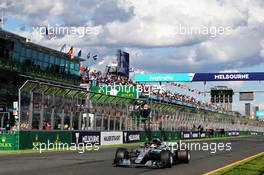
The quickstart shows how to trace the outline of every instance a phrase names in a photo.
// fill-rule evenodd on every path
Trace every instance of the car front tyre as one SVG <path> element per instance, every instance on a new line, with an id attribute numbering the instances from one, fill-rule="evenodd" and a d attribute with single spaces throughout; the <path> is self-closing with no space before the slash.
<path id="1" fill-rule="evenodd" d="M 116 151 L 114 162 L 114 164 L 118 165 L 118 163 L 124 159 L 128 158 L 128 154 L 129 154 L 127 150 L 128 149 L 122 148 L 118 148 Z"/>
<path id="2" fill-rule="evenodd" d="M 164 150 L 160 152 L 160 160 L 164 168 L 171 168 L 173 163 L 173 157 L 172 153 L 168 150 Z"/>

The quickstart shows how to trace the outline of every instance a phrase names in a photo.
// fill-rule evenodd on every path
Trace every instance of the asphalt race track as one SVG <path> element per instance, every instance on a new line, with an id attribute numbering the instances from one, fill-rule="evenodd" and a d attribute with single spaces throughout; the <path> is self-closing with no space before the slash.
<path id="1" fill-rule="evenodd" d="M 207 151 L 191 151 L 191 162 L 188 164 L 181 164 L 177 165 L 172 168 L 162 169 L 138 168 L 129 168 L 113 167 L 112 163 L 115 152 L 115 149 L 101 149 L 98 151 L 91 151 L 81 154 L 74 152 L 51 152 L 39 154 L 39 153 L 13 155 L 0 155 L 0 174 L 13 175 L 13 174 L 24 175 L 36 174 L 37 175 L 56 175 L 60 174 L 67 175 L 110 175 L 135 175 L 139 174 L 150 175 L 176 175 L 174 174 L 183 175 L 195 175 L 202 174 L 252 155 L 264 151 L 264 137 L 250 137 L 246 138 L 237 138 L 214 141 L 203 141 L 208 143 L 213 142 L 231 142 L 232 146 L 232 151 L 224 151 L 213 154 Z"/>

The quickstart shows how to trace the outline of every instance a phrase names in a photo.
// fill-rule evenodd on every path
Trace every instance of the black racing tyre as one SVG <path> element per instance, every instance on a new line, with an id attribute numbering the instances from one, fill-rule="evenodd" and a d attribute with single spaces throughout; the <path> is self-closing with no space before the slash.
<path id="1" fill-rule="evenodd" d="M 116 164 L 120 162 L 121 160 L 126 159 L 128 158 L 129 154 L 127 150 L 128 149 L 122 148 L 118 148 L 116 151 L 114 162 L 114 164 Z"/>
<path id="2" fill-rule="evenodd" d="M 188 150 L 179 150 L 176 152 L 176 156 L 179 162 L 182 163 L 189 163 L 190 159 L 190 151 Z"/>
<path id="3" fill-rule="evenodd" d="M 162 150 L 160 153 L 160 160 L 162 164 L 163 167 L 166 168 L 171 168 L 173 164 L 173 157 L 172 153 L 168 150 Z"/>

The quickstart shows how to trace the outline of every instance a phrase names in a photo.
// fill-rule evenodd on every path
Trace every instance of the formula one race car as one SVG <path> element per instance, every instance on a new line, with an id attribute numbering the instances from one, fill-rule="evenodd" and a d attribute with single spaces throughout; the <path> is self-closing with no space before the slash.
<path id="1" fill-rule="evenodd" d="M 171 150 L 172 150 L 165 142 L 161 142 L 160 139 L 153 139 L 150 143 L 146 143 L 133 150 L 129 151 L 125 148 L 118 148 L 116 151 L 114 162 L 113 164 L 116 166 L 131 166 L 138 167 L 145 166 L 143 167 L 164 168 L 169 168 L 176 164 L 181 163 L 189 163 L 190 159 L 190 152 L 187 150 L 176 150 L 172 152 Z"/>

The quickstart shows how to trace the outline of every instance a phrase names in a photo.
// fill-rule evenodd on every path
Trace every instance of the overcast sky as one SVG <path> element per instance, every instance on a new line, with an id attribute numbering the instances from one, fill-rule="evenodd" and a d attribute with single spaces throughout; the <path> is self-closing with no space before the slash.
<path id="1" fill-rule="evenodd" d="M 88 52 L 99 55 L 99 60 L 96 64 L 86 62 L 85 64 L 93 64 L 96 68 L 101 69 L 115 58 L 116 50 L 120 48 L 130 52 L 131 66 L 148 72 L 170 73 L 183 72 L 193 72 L 250 71 L 264 71 L 264 0 L 154 0 L 32 0 L 0 0 L 0 11 L 4 13 L 4 29 L 28 37 L 34 42 L 59 50 L 64 43 L 67 47 L 74 46 L 76 53 L 81 48 L 84 59 Z M 79 33 L 67 32 L 56 32 L 56 39 L 48 39 L 40 32 L 48 25 L 52 27 L 65 27 L 78 29 Z M 236 90 L 263 90 L 263 84 L 256 82 L 245 83 L 241 82 L 234 83 L 221 83 L 228 85 Z M 264 111 L 263 95 L 258 94 L 254 104 L 259 105 Z M 234 109 L 244 113 L 243 103 L 235 99 Z M 193 83 L 188 86 L 204 89 L 202 83 Z M 207 90 L 218 83 L 208 83 L 206 86 Z M 81 31 L 85 28 L 87 32 L 83 36 Z"/>

